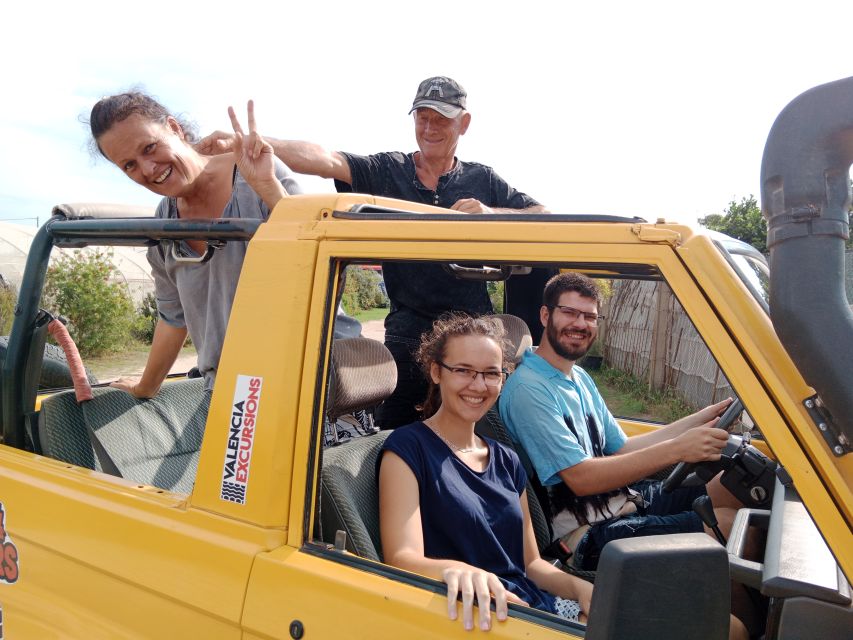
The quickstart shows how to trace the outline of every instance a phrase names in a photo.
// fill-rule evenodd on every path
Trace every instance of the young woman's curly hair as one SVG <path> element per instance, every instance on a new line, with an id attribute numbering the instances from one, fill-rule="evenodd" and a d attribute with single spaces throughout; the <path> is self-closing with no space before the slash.
<path id="1" fill-rule="evenodd" d="M 431 380 L 431 365 L 435 362 L 444 360 L 446 355 L 446 344 L 451 337 L 475 335 L 493 339 L 501 349 L 502 357 L 502 369 L 509 371 L 513 364 L 506 359 L 510 348 L 503 325 L 500 320 L 492 316 L 473 317 L 462 313 L 452 313 L 444 315 L 434 322 L 432 329 L 422 336 L 420 345 L 415 356 L 429 384 L 427 396 L 420 409 L 425 420 L 435 414 L 441 404 L 440 387 Z"/>

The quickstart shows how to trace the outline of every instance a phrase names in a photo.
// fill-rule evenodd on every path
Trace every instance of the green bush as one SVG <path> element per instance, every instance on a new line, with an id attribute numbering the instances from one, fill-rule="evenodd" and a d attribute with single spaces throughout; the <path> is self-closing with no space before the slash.
<path id="1" fill-rule="evenodd" d="M 17 297 L 14 287 L 8 285 L 0 279 L 0 335 L 8 335 L 11 329 Z"/>
<path id="2" fill-rule="evenodd" d="M 390 304 L 380 285 L 381 276 L 375 271 L 356 266 L 347 267 L 346 278 L 342 302 L 345 311 L 350 315 L 355 315 L 366 310 L 378 307 L 386 307 Z"/>
<path id="3" fill-rule="evenodd" d="M 150 292 L 144 296 L 141 304 L 138 308 L 132 324 L 131 331 L 133 337 L 142 342 L 150 345 L 153 340 L 154 330 L 159 316 L 157 309 L 156 298 L 154 294 Z"/>
<path id="4" fill-rule="evenodd" d="M 68 328 L 81 353 L 85 357 L 117 350 L 127 344 L 133 319 L 133 304 L 125 284 L 113 280 L 118 272 L 112 261 L 112 252 L 98 250 L 89 252 L 75 251 L 71 256 L 63 255 L 48 268 L 44 292 L 44 306 L 56 314 L 64 316 L 68 321 Z"/>
<path id="5" fill-rule="evenodd" d="M 495 314 L 503 313 L 504 309 L 504 297 L 505 285 L 504 281 L 487 281 L 487 291 Z"/>

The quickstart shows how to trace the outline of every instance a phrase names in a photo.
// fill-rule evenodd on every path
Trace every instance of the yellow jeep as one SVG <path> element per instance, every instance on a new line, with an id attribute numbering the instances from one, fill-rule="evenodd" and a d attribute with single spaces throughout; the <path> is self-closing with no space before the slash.
<path id="1" fill-rule="evenodd" d="M 40 231 L 32 247 L 2 374 L 2 438 L 0 460 L 0 638 L 442 638 L 467 636 L 462 626 L 447 619 L 444 584 L 383 564 L 377 522 L 375 459 L 385 431 L 323 447 L 324 430 L 342 415 L 377 405 L 395 386 L 394 364 L 380 342 L 364 338 L 333 340 L 335 319 L 347 269 L 393 261 L 431 261 L 463 277 L 503 281 L 524 292 L 531 268 L 578 270 L 606 282 L 609 291 L 644 282 L 656 290 L 652 321 L 665 305 L 681 313 L 698 348 L 719 373 L 711 392 L 732 388 L 750 417 L 749 435 L 731 441 L 730 457 L 751 507 L 741 511 L 726 549 L 708 536 L 662 536 L 627 541 L 602 556 L 588 626 L 511 604 L 510 619 L 489 632 L 496 638 L 727 638 L 730 578 L 747 584 L 766 613 L 764 637 L 771 639 L 852 637 L 853 621 L 849 580 L 853 567 L 853 489 L 851 357 L 853 322 L 839 279 L 850 197 L 848 174 L 853 152 L 853 78 L 816 89 L 795 100 L 780 117 L 769 139 L 762 172 L 764 210 L 769 220 L 770 265 L 748 245 L 681 225 L 612 216 L 491 214 L 472 215 L 358 194 L 291 197 L 279 203 L 266 223 L 121 219 L 57 213 Z M 121 244 L 149 245 L 186 238 L 249 242 L 209 408 L 196 380 L 174 380 L 152 401 L 136 401 L 118 390 L 96 386 L 93 399 L 78 404 L 71 390 L 39 395 L 37 384 L 48 316 L 37 308 L 51 247 Z M 638 342 L 655 376 L 669 379 L 653 364 L 685 334 L 653 330 L 654 344 Z M 636 415 L 619 418 L 628 435 L 660 426 Z M 763 551 L 758 558 L 742 557 L 747 538 L 755 535 Z M 749 456 L 757 450 L 771 456 L 774 465 L 755 469 Z M 548 544 L 547 522 L 538 519 L 540 546 Z M 680 469 L 670 476 L 676 482 L 702 469 Z"/>

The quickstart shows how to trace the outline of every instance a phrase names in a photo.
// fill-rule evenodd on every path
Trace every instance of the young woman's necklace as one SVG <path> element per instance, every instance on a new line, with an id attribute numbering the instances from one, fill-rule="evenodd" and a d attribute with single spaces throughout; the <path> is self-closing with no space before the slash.
<path id="1" fill-rule="evenodd" d="M 460 448 L 444 436 L 440 429 L 437 425 L 428 424 L 427 422 L 424 422 L 452 451 L 460 453 L 470 453 L 476 451 L 479 447 L 475 446 Z"/>

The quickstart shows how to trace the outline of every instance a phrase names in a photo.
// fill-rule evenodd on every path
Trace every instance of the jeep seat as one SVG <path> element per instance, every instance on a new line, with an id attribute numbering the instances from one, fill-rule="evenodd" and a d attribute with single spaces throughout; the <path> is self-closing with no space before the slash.
<path id="1" fill-rule="evenodd" d="M 94 436 L 121 476 L 132 481 L 182 493 L 192 492 L 210 398 L 203 388 L 203 378 L 166 383 L 153 399 L 140 400 L 123 391 L 109 387 L 93 388 L 94 398 L 80 405 L 76 403 L 73 392 L 64 392 L 44 399 L 39 416 L 39 435 L 44 455 L 80 466 L 101 471 L 105 470 L 100 456 L 94 453 L 92 440 Z"/>
<path id="2" fill-rule="evenodd" d="M 319 538 L 332 543 L 338 530 L 347 533 L 346 550 L 377 562 L 382 560 L 379 532 L 378 487 L 376 473 L 376 463 L 382 444 L 390 433 L 386 431 L 349 440 L 322 450 L 321 501 L 319 522 Z M 375 406 L 391 394 L 396 384 L 396 366 L 390 353 L 381 342 L 365 338 L 338 339 L 332 345 L 332 362 L 326 415 L 332 420 L 343 414 Z"/>
<path id="3" fill-rule="evenodd" d="M 379 518 L 377 462 L 382 445 L 391 432 L 381 431 L 374 434 L 354 439 L 324 450 L 323 457 L 320 522 L 321 539 L 332 543 L 337 532 L 342 531 L 346 533 L 346 550 L 370 560 L 382 561 Z"/>
<path id="4" fill-rule="evenodd" d="M 332 355 L 329 387 L 326 410 L 327 418 L 332 421 L 345 414 L 374 407 L 392 394 L 397 382 L 397 371 L 393 357 L 384 344 L 376 340 L 360 337 L 334 340 L 332 344 Z"/>
<path id="5" fill-rule="evenodd" d="M 493 317 L 501 322 L 506 332 L 506 337 L 511 346 L 509 353 L 507 355 L 508 358 L 515 366 L 520 362 L 523 354 L 533 343 L 529 328 L 525 322 L 520 318 L 516 316 L 508 314 L 495 314 Z"/>

